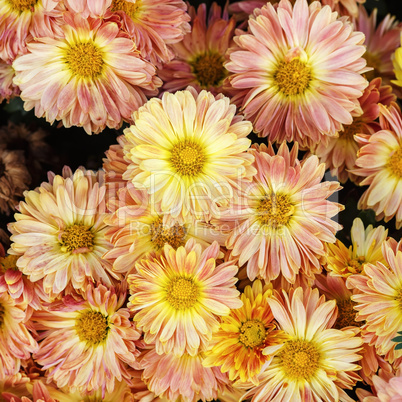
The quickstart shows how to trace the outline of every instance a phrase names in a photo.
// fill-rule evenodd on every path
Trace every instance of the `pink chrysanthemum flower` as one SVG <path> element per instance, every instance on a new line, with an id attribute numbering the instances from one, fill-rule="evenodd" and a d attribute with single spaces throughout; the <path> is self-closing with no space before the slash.
<path id="1" fill-rule="evenodd" d="M 202 361 L 204 356 L 202 353 L 193 356 L 186 354 L 179 357 L 172 353 L 160 355 L 156 353 L 155 349 L 151 349 L 141 360 L 141 364 L 144 369 L 142 377 L 149 389 L 157 396 L 172 401 L 182 400 L 183 402 L 210 401 L 217 398 L 218 392 L 222 392 L 229 383 L 229 380 L 226 373 L 222 373 L 218 367 L 207 368 L 202 365 Z"/>
<path id="2" fill-rule="evenodd" d="M 395 350 L 396 343 L 391 341 L 402 327 L 402 244 L 391 238 L 383 244 L 383 253 L 388 267 L 379 262 L 375 265 L 371 264 L 366 265 L 364 274 L 354 275 L 350 276 L 347 281 L 347 286 L 357 289 L 351 299 L 357 303 L 354 307 L 358 312 L 356 321 L 366 321 L 362 327 L 364 338 L 371 345 L 375 345 L 378 355 L 385 355 L 386 360 L 392 363 L 398 360 L 399 364 L 402 360 L 402 350 Z"/>
<path id="3" fill-rule="evenodd" d="M 0 104 L 4 100 L 9 100 L 14 97 L 19 95 L 20 91 L 18 87 L 13 83 L 13 79 L 15 75 L 15 72 L 11 64 L 6 63 L 0 60 Z"/>
<path id="4" fill-rule="evenodd" d="M 345 16 L 357 17 L 359 13 L 359 9 L 363 8 L 358 5 L 366 2 L 366 0 L 321 0 L 322 5 L 329 5 L 333 11 L 337 11 L 340 15 Z"/>
<path id="5" fill-rule="evenodd" d="M 131 377 L 129 367 L 140 368 L 137 359 L 140 353 L 138 349 L 140 334 L 132 321 L 129 310 L 124 308 L 126 296 L 125 287 L 109 289 L 102 285 L 95 287 L 89 284 L 82 298 L 74 298 L 70 295 L 64 297 L 62 302 L 57 302 L 46 310 L 35 312 L 32 318 L 36 330 L 43 331 L 40 336 L 42 340 L 38 350 L 33 356 L 35 360 L 47 370 L 46 374 L 48 381 L 53 380 L 59 388 L 69 386 L 72 392 L 78 391 L 84 394 L 91 394 L 96 391 L 100 390 L 104 396 L 106 392 L 113 392 L 116 381 L 129 381 Z"/>
<path id="6" fill-rule="evenodd" d="M 200 4 L 196 13 L 194 8 L 191 5 L 189 12 L 192 18 L 192 31 L 185 36 L 182 41 L 171 46 L 176 56 L 173 60 L 166 64 L 158 72 L 159 77 L 165 82 L 162 89 L 171 92 L 184 89 L 189 85 L 193 86 L 199 91 L 203 89 L 209 90 L 214 94 L 222 92 L 222 84 L 228 73 L 225 67 L 223 66 L 225 53 L 231 43 L 235 26 L 235 19 L 229 19 L 225 8 L 222 15 L 221 8 L 214 2 L 211 7 L 208 16 L 206 4 Z"/>
<path id="7" fill-rule="evenodd" d="M 361 75 L 365 70 L 366 61 L 361 57 L 365 50 L 363 33 L 353 31 L 350 23 L 344 18 L 337 19 L 337 14 L 331 12 L 330 7 L 324 7 L 317 1 L 308 6 L 307 0 L 297 0 L 293 8 L 289 0 L 282 0 L 276 8 L 269 3 L 257 10 L 250 16 L 248 33 L 239 35 L 234 38 L 236 46 L 228 50 L 229 61 L 225 67 L 232 73 L 228 78 L 229 87 L 235 94 L 232 101 L 240 106 L 246 118 L 252 121 L 256 132 L 274 142 L 297 141 L 304 146 L 315 144 L 332 136 L 342 129 L 342 124 L 351 124 L 353 120 L 352 113 L 360 110 L 358 99 L 369 82 Z"/>
<path id="8" fill-rule="evenodd" d="M 364 134 L 369 135 L 381 129 L 380 124 L 376 121 L 379 115 L 379 103 L 389 106 L 392 101 L 396 101 L 396 97 L 392 92 L 391 86 L 381 86 L 381 78 L 375 78 L 369 84 L 359 101 L 363 114 L 356 116 L 353 112 L 353 123 L 350 125 L 344 125 L 343 130 L 338 133 L 338 137 L 328 139 L 327 143 L 320 143 L 313 149 L 313 153 L 317 155 L 322 163 L 326 163 L 326 168 L 330 170 L 332 176 L 336 176 L 341 183 L 345 183 L 349 179 L 354 182 L 358 181 L 358 177 L 348 170 L 356 168 L 355 163 L 359 146 L 354 137 L 355 134 Z"/>
<path id="9" fill-rule="evenodd" d="M 184 1 L 180 0 L 92 0 L 85 2 L 78 0 L 65 0 L 68 8 L 75 12 L 80 12 L 86 19 L 89 15 L 95 18 L 100 17 L 110 20 L 114 20 L 118 19 L 123 29 L 133 40 L 137 49 L 145 59 L 149 60 L 156 65 L 170 61 L 174 56 L 170 45 L 181 41 L 184 35 L 190 32 L 191 28 L 189 23 L 190 17 L 187 12 L 187 7 Z"/>
<path id="10" fill-rule="evenodd" d="M 4 380 L 6 376 L 17 374 L 21 365 L 21 361 L 29 358 L 31 353 L 36 352 L 38 346 L 36 342 L 28 331 L 24 323 L 26 319 L 26 314 L 23 308 L 17 305 L 14 299 L 6 292 L 0 292 L 0 380 Z"/>
<path id="11" fill-rule="evenodd" d="M 11 63 L 18 55 L 26 52 L 26 43 L 33 36 L 39 36 L 58 35 L 61 33 L 60 22 L 61 13 L 62 9 L 59 5 L 60 0 L 0 0 L 0 59 L 6 62 Z"/>
<path id="12" fill-rule="evenodd" d="M 358 203 L 358 208 L 363 209 L 372 208 L 375 212 L 377 220 L 383 219 L 387 222 L 394 217 L 396 218 L 396 227 L 399 229 L 402 225 L 402 118 L 400 109 L 395 103 L 388 108 L 380 104 L 380 122 L 381 130 L 371 135 L 357 135 L 355 138 L 361 146 L 356 163 L 357 168 L 352 171 L 353 174 L 360 176 L 364 178 L 359 185 L 369 185 L 368 189 L 362 195 Z"/>
<path id="13" fill-rule="evenodd" d="M 251 165 L 254 159 L 247 151 L 251 143 L 247 137 L 252 127 L 250 122 L 243 120 L 242 116 L 236 114 L 236 108 L 227 97 L 220 94 L 215 97 L 211 93 L 204 90 L 199 93 L 190 86 L 188 90 L 172 93 L 164 92 L 162 99 L 154 98 L 133 114 L 135 124 L 125 130 L 127 142 L 124 148 L 125 158 L 132 162 L 122 177 L 126 180 L 131 180 L 136 187 L 145 189 L 151 195 L 156 208 L 160 202 L 158 213 L 180 219 L 188 216 L 208 221 L 212 211 L 217 209 L 217 204 L 226 203 L 233 197 L 234 189 L 243 181 L 249 181 L 256 171 Z"/>
<path id="14" fill-rule="evenodd" d="M 150 258 L 142 260 L 136 264 L 136 273 L 128 276 L 131 294 L 129 308 L 136 313 L 133 319 L 139 328 L 143 329 L 145 342 L 151 344 L 155 343 L 156 352 L 160 354 L 171 352 L 179 356 L 185 353 L 195 356 L 206 348 L 213 332 L 219 328 L 219 317 L 228 315 L 233 308 L 240 308 L 243 304 L 234 285 L 238 280 L 233 276 L 237 273 L 238 267 L 229 262 L 216 265 L 216 260 L 219 254 L 219 245 L 215 242 L 204 250 L 191 238 L 184 246 L 174 250 L 170 245 L 165 245 L 162 255 L 158 258 Z"/>
<path id="15" fill-rule="evenodd" d="M 112 272 L 112 267 L 110 263 L 102 258 L 103 254 L 111 248 L 111 244 L 105 240 L 104 235 L 107 228 L 103 221 L 106 214 L 104 202 L 105 188 L 102 175 L 80 168 L 73 174 L 67 167 L 63 172 L 63 176 L 50 175 L 50 182 L 42 184 L 37 190 L 25 192 L 25 202 L 21 202 L 19 206 L 20 213 L 15 214 L 16 222 L 9 223 L 12 243 L 9 253 L 20 256 L 17 262 L 18 267 L 33 283 L 43 278 L 44 291 L 52 297 L 56 296 L 65 290 L 79 289 L 84 290 L 89 282 L 100 281 L 110 286 L 113 282 L 112 278 L 119 279 L 119 276 Z"/>
<path id="16" fill-rule="evenodd" d="M 10 401 L 13 396 L 14 398 L 14 402 L 18 402 L 20 401 L 19 397 L 27 397 L 30 395 L 26 387 L 27 383 L 31 381 L 26 375 L 19 372 L 20 373 L 14 374 L 16 375 L 8 376 L 4 380 L 0 380 L 0 398 L 2 397 L 6 402 Z"/>
<path id="17" fill-rule="evenodd" d="M 329 402 L 344 401 L 354 401 L 346 396 L 344 389 L 351 389 L 360 378 L 355 372 L 361 367 L 355 363 L 362 357 L 358 354 L 362 342 L 361 338 L 356 336 L 353 330 L 340 330 L 331 328 L 336 318 L 336 304 L 334 300 L 326 301 L 324 296 L 319 296 L 318 289 L 307 289 L 304 293 L 301 287 L 281 294 L 277 292 L 268 301 L 279 328 L 283 330 L 290 337 L 272 361 L 259 376 L 260 384 L 252 389 L 242 398 L 246 399 L 252 397 L 252 402 L 269 401 L 325 401 Z"/>
<path id="18" fill-rule="evenodd" d="M 330 219 L 344 208 L 339 204 L 327 201 L 328 197 L 340 188 L 339 182 L 321 182 L 325 171 L 325 164 L 319 164 L 317 157 L 313 155 L 301 162 L 297 158 L 297 143 L 290 152 L 285 142 L 276 155 L 272 147 L 261 146 L 253 150 L 257 172 L 251 184 L 244 183 L 243 191 L 228 208 L 222 208 L 219 219 L 213 222 L 218 228 L 227 226 L 233 229 L 225 245 L 231 252 L 231 256 L 238 257 L 240 266 L 247 263 L 247 275 L 252 281 L 257 277 L 270 281 L 282 274 L 287 281 L 294 283 L 299 272 L 311 278 L 313 274 L 321 271 L 320 261 L 325 255 L 324 242 L 335 242 L 335 232 L 341 228 L 339 224 Z"/>
<path id="19" fill-rule="evenodd" d="M 367 61 L 367 66 L 374 69 L 364 74 L 369 81 L 376 77 L 381 77 L 385 85 L 391 84 L 391 80 L 395 78 L 393 70 L 393 65 L 391 57 L 400 44 L 400 36 L 402 29 L 402 24 L 395 20 L 395 16 L 388 15 L 377 25 L 377 9 L 373 10 L 370 17 L 365 8 L 360 6 L 358 16 L 354 21 L 355 29 L 364 33 L 365 37 L 365 44 L 367 49 L 363 56 Z M 398 97 L 402 93 L 398 92 Z"/>
<path id="20" fill-rule="evenodd" d="M 360 402 L 398 402 L 402 401 L 402 373 L 400 368 L 397 373 L 393 373 L 392 370 L 388 370 L 380 369 L 377 375 L 372 376 L 373 383 L 372 388 L 373 394 L 366 390 L 360 389 L 355 390 L 358 397 Z"/>
<path id="21" fill-rule="evenodd" d="M 332 276 L 341 276 L 345 278 L 353 274 L 357 274 L 364 273 L 364 269 L 367 263 L 374 264 L 378 262 L 385 263 L 385 260 L 382 254 L 382 244 L 387 239 L 388 233 L 388 229 L 381 225 L 375 228 L 371 224 L 365 228 L 360 218 L 356 218 L 353 222 L 350 235 L 352 244 L 347 248 L 338 238 L 335 244 L 327 244 L 326 268 Z"/>
<path id="22" fill-rule="evenodd" d="M 135 262 L 145 257 L 151 253 L 155 256 L 162 253 L 164 245 L 168 244 L 175 249 L 184 245 L 191 237 L 205 249 L 217 240 L 219 245 L 223 246 L 227 236 L 215 230 L 213 226 L 201 221 L 194 222 L 190 219 L 186 219 L 182 222 L 171 221 L 168 225 L 163 223 L 163 216 L 153 212 L 148 194 L 144 190 L 135 189 L 131 182 L 126 187 L 119 190 L 117 199 L 109 199 L 109 209 L 117 211 L 105 218 L 105 222 L 109 227 L 104 237 L 114 246 L 103 257 L 113 262 L 113 270 L 119 273 L 128 273 L 133 270 Z"/>
<path id="23" fill-rule="evenodd" d="M 29 53 L 19 57 L 12 64 L 17 73 L 13 82 L 21 88 L 21 97 L 25 102 L 24 107 L 27 111 L 35 107 L 35 115 L 43 118 L 52 123 L 56 120 L 61 120 L 65 127 L 82 126 L 88 134 L 101 132 L 106 126 L 119 129 L 123 120 L 129 121 L 132 112 L 146 102 L 148 96 L 157 95 L 157 87 L 161 85 L 160 79 L 155 76 L 155 67 L 150 63 L 142 59 L 134 48 L 133 41 L 123 33 L 115 22 L 104 22 L 100 19 L 84 19 L 78 14 L 64 13 L 63 35 L 39 38 L 27 45 Z"/>

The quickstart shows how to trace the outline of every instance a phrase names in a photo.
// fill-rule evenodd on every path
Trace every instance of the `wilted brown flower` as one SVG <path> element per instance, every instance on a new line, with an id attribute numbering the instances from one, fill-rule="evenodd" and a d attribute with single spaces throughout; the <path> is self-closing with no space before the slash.
<path id="1" fill-rule="evenodd" d="M 18 197 L 23 196 L 23 191 L 27 190 L 31 181 L 31 177 L 25 163 L 25 158 L 22 150 L 11 151 L 6 149 L 0 149 L 0 211 L 8 215 L 14 210 L 18 202 Z"/>

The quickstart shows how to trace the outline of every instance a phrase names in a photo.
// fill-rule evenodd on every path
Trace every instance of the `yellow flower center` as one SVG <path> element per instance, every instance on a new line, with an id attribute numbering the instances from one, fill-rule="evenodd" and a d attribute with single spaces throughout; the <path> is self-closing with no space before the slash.
<path id="1" fill-rule="evenodd" d="M 180 142 L 174 146 L 171 152 L 171 157 L 170 161 L 172 165 L 176 172 L 183 176 L 196 176 L 202 172 L 206 159 L 203 150 L 201 146 L 192 141 L 186 140 Z"/>
<path id="2" fill-rule="evenodd" d="M 192 72 L 196 77 L 200 86 L 204 88 L 215 87 L 219 86 L 224 78 L 227 76 L 227 71 L 223 65 L 224 59 L 222 55 L 215 53 L 208 52 L 200 55 L 196 57 L 194 61 L 190 62 L 192 68 Z"/>
<path id="3" fill-rule="evenodd" d="M 186 235 L 186 231 L 185 227 L 176 223 L 176 224 L 171 227 L 164 227 L 162 223 L 163 219 L 162 217 L 158 217 L 150 226 L 151 240 L 157 249 L 163 248 L 166 243 L 176 249 L 179 247 L 184 245 L 184 240 Z"/>
<path id="4" fill-rule="evenodd" d="M 393 175 L 399 178 L 402 178 L 402 148 L 399 148 L 392 154 L 388 161 L 387 165 Z"/>
<path id="5" fill-rule="evenodd" d="M 76 319 L 75 329 L 78 335 L 80 340 L 92 346 L 96 345 L 104 341 L 107 337 L 108 333 L 110 329 L 107 317 L 100 312 L 95 311 L 91 310 L 86 310 L 88 311 L 81 312 L 79 318 Z"/>
<path id="6" fill-rule="evenodd" d="M 308 341 L 300 340 L 292 340 L 287 342 L 286 342 L 284 347 L 278 355 L 281 360 L 282 367 L 287 377 L 293 380 L 309 380 L 315 373 L 319 367 L 320 354 L 314 345 Z"/>
<path id="7" fill-rule="evenodd" d="M 363 256 L 356 257 L 358 258 L 348 260 L 348 264 L 346 268 L 345 266 L 346 273 L 358 274 L 362 272 L 362 267 L 365 262 L 365 257 Z"/>
<path id="8" fill-rule="evenodd" d="M 28 11 L 28 10 L 32 11 L 34 6 L 38 3 L 38 0 L 8 0 L 8 2 L 12 8 L 12 9 L 21 13 L 24 11 Z"/>
<path id="9" fill-rule="evenodd" d="M 193 307 L 197 302 L 199 298 L 200 293 L 199 288 L 192 279 L 188 278 L 180 277 L 176 277 L 168 284 L 166 298 L 173 308 L 177 310 L 184 310 Z"/>
<path id="10" fill-rule="evenodd" d="M 260 202 L 257 208 L 258 218 L 261 224 L 270 226 L 277 227 L 288 224 L 289 221 L 294 212 L 294 208 L 289 199 L 288 195 L 271 194 L 273 195 L 266 195 Z"/>
<path id="11" fill-rule="evenodd" d="M 89 78 L 93 79 L 97 77 L 102 73 L 104 64 L 103 55 L 100 49 L 91 42 L 79 43 L 75 45 L 71 45 L 66 51 L 66 55 L 65 60 L 72 74 L 80 78 Z"/>
<path id="12" fill-rule="evenodd" d="M 141 6 L 141 0 L 138 0 L 133 3 L 128 1 L 120 0 L 113 0 L 111 6 L 111 11 L 113 12 L 120 11 L 124 11 L 130 18 L 134 19 L 138 16 L 138 12 Z"/>
<path id="13" fill-rule="evenodd" d="M 74 224 L 73 226 L 67 227 L 61 235 L 61 251 L 66 252 L 79 251 L 86 252 L 92 249 L 94 245 L 94 235 L 88 226 L 80 224 Z"/>
<path id="14" fill-rule="evenodd" d="M 296 58 L 288 62 L 284 61 L 280 62 L 277 70 L 274 75 L 274 79 L 279 87 L 280 92 L 287 96 L 303 94 L 307 88 L 308 88 L 312 78 L 311 72 L 311 68 L 297 58 Z"/>
<path id="15" fill-rule="evenodd" d="M 363 57 L 366 61 L 368 67 L 372 67 L 374 70 L 364 73 L 365 76 L 368 81 L 370 81 L 375 78 L 381 75 L 380 73 L 381 65 L 381 58 L 377 55 L 370 53 L 366 51 Z"/>
<path id="16" fill-rule="evenodd" d="M 349 299 L 345 299 L 343 300 L 337 300 L 338 316 L 334 326 L 337 329 L 341 329 L 350 326 L 356 326 L 360 327 L 360 324 L 355 321 L 356 313 L 353 307 L 356 303 Z"/>
<path id="17" fill-rule="evenodd" d="M 19 270 L 16 265 L 16 263 L 20 256 L 16 255 L 7 255 L 9 256 L 1 257 L 0 258 L 0 272 L 4 272 L 10 269 L 14 271 L 18 271 Z"/>
<path id="18" fill-rule="evenodd" d="M 0 304 L 0 330 L 3 327 L 4 323 L 5 309 L 1 303 Z"/>
<path id="19" fill-rule="evenodd" d="M 263 323 L 257 320 L 248 320 L 242 324 L 240 330 L 239 341 L 246 347 L 253 348 L 259 346 L 264 343 L 266 335 L 266 331 Z"/>
<path id="20" fill-rule="evenodd" d="M 402 309 L 402 288 L 399 288 L 397 291 L 397 293 L 395 297 L 394 298 L 395 300 L 398 304 L 401 309 Z"/>
<path id="21" fill-rule="evenodd" d="M 363 130 L 363 122 L 358 119 L 355 119 L 352 124 L 343 126 L 343 131 L 339 131 L 339 138 L 341 138 L 347 140 L 354 141 L 354 135 L 357 134 L 363 133 L 362 128 Z"/>

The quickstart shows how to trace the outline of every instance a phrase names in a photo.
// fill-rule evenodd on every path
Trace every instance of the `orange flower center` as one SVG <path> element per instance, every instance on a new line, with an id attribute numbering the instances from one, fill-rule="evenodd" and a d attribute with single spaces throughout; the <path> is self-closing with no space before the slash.
<path id="1" fill-rule="evenodd" d="M 339 131 L 339 138 L 341 138 L 347 140 L 354 141 L 354 135 L 357 134 L 363 133 L 363 128 L 364 124 L 361 120 L 357 119 L 355 120 L 354 120 L 352 124 L 343 126 L 343 131 Z"/>
<path id="2" fill-rule="evenodd" d="M 266 331 L 263 323 L 257 320 L 248 320 L 241 325 L 240 331 L 239 340 L 245 347 L 252 348 L 257 347 L 264 343 L 266 335 Z"/>
<path id="3" fill-rule="evenodd" d="M 38 0 L 8 0 L 9 3 L 13 10 L 17 11 L 21 13 L 24 11 L 33 11 L 33 7 L 38 3 Z"/>
<path id="4" fill-rule="evenodd" d="M 358 274 L 362 272 L 362 267 L 365 262 L 365 257 L 363 256 L 356 257 L 358 258 L 348 260 L 348 264 L 347 267 L 345 267 L 347 271 L 346 273 Z"/>
<path id="5" fill-rule="evenodd" d="M 355 321 L 356 313 L 354 309 L 355 302 L 350 299 L 337 300 L 338 316 L 334 326 L 335 329 L 340 329 L 351 326 L 356 326 L 360 327 L 360 324 Z"/>
<path id="6" fill-rule="evenodd" d="M 14 271 L 18 271 L 19 270 L 17 267 L 16 263 L 20 256 L 16 255 L 9 255 L 5 257 L 0 257 L 0 272 L 4 272 L 10 269 Z"/>
<path id="7" fill-rule="evenodd" d="M 120 0 L 113 0 L 111 6 L 111 11 L 113 12 L 120 11 L 124 11 L 130 18 L 134 19 L 138 16 L 138 12 L 141 6 L 141 0 L 138 0 L 133 3 L 128 1 Z"/>
<path id="8" fill-rule="evenodd" d="M 393 175 L 399 178 L 402 178 L 402 148 L 399 148 L 392 154 L 388 161 L 388 167 L 391 171 Z"/>
<path id="9" fill-rule="evenodd" d="M 89 78 L 93 79 L 97 77 L 102 73 L 104 65 L 103 54 L 97 46 L 90 42 L 85 43 L 79 43 L 71 46 L 66 51 L 65 61 L 73 75 L 82 78 Z"/>
<path id="10" fill-rule="evenodd" d="M 175 249 L 179 247 L 184 245 L 184 241 L 186 234 L 186 230 L 184 226 L 176 224 L 171 227 L 164 227 L 162 223 L 163 219 L 162 217 L 158 217 L 150 226 L 151 240 L 156 247 L 158 249 L 162 248 L 167 243 Z"/>
<path id="11" fill-rule="evenodd" d="M 224 60 L 223 56 L 217 53 L 210 52 L 206 52 L 197 56 L 194 61 L 190 62 L 192 69 L 193 74 L 195 75 L 198 81 L 199 85 L 203 88 L 216 87 L 220 85 L 222 81 L 227 75 L 227 71 L 223 64 Z"/>
<path id="12" fill-rule="evenodd" d="M 319 367 L 320 354 L 315 346 L 310 342 L 302 340 L 292 340 L 287 342 L 286 342 L 284 347 L 278 355 L 281 360 L 282 367 L 287 377 L 293 380 L 309 380 L 315 373 Z"/>
<path id="13" fill-rule="evenodd" d="M 309 86 L 312 78 L 311 72 L 311 68 L 297 58 L 292 59 L 294 60 L 288 61 L 284 61 L 280 62 L 276 71 L 274 75 L 274 79 L 279 87 L 279 91 L 287 96 L 303 94 Z"/>
<path id="14" fill-rule="evenodd" d="M 74 251 L 79 252 L 88 252 L 93 248 L 94 244 L 94 235 L 88 226 L 80 224 L 75 224 L 71 226 L 66 228 L 60 237 L 61 243 L 61 251 L 66 252 L 70 252 Z"/>
<path id="15" fill-rule="evenodd" d="M 367 61 L 367 66 L 370 67 L 374 68 L 374 70 L 369 71 L 365 73 L 364 74 L 367 80 L 370 81 L 375 78 L 379 76 L 380 76 L 381 62 L 381 60 L 379 56 L 368 52 L 367 50 L 362 57 Z"/>
<path id="16" fill-rule="evenodd" d="M 289 199 L 288 195 L 271 194 L 273 195 L 266 195 L 260 202 L 257 208 L 258 218 L 261 224 L 271 226 L 276 228 L 288 224 L 294 212 L 294 208 Z"/>
<path id="17" fill-rule="evenodd" d="M 92 346 L 96 345 L 104 341 L 107 337 L 108 333 L 110 329 L 109 325 L 108 318 L 100 312 L 91 310 L 86 310 L 88 311 L 81 312 L 79 317 L 76 320 L 75 329 L 78 335 L 80 340 Z"/>
<path id="18" fill-rule="evenodd" d="M 193 307 L 197 302 L 199 298 L 200 293 L 199 288 L 192 279 L 188 278 L 180 277 L 176 277 L 168 284 L 166 298 L 173 308 L 177 310 L 184 310 Z"/>
<path id="19" fill-rule="evenodd" d="M 199 145 L 194 142 L 188 140 L 184 140 L 175 145 L 171 151 L 171 157 L 170 161 L 174 169 L 182 176 L 196 176 L 202 172 L 206 159 L 203 150 Z"/>

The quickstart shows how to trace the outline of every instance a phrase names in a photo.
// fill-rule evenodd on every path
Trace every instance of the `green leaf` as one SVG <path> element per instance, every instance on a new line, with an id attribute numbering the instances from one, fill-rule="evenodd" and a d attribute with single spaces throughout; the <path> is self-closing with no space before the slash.
<path id="1" fill-rule="evenodd" d="M 399 343 L 402 343 L 402 336 L 399 336 L 392 338 L 391 341 Z"/>

